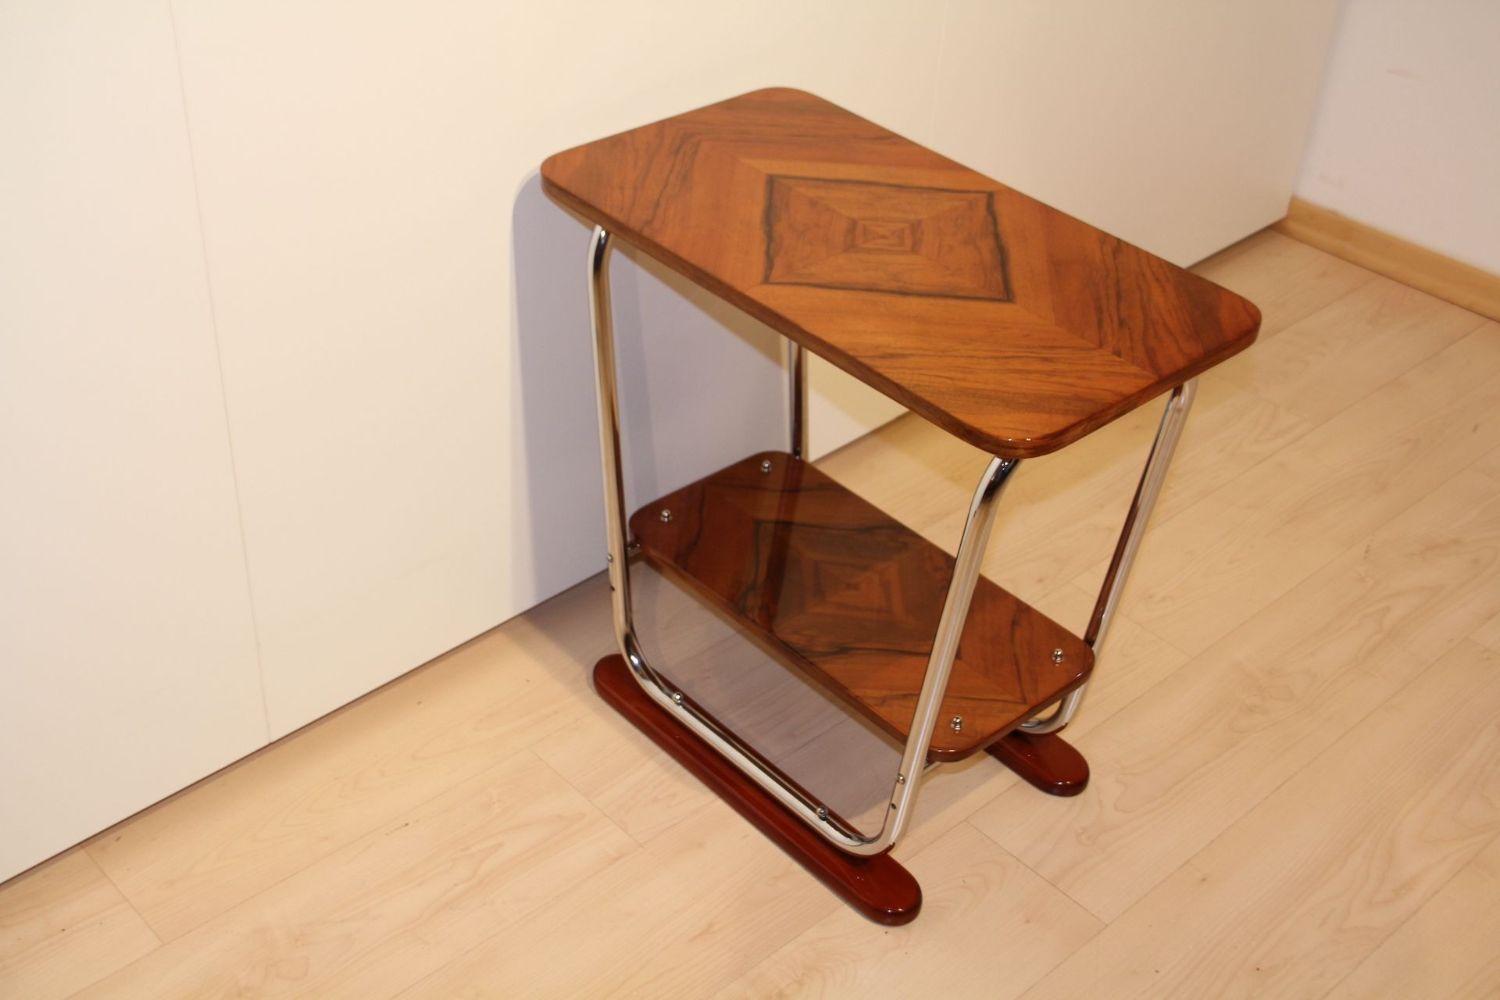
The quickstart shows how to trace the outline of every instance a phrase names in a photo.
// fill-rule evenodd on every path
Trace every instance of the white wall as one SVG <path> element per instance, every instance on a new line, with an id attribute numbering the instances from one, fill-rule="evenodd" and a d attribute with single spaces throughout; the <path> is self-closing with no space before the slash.
<path id="1" fill-rule="evenodd" d="M 0 879 L 253 750 L 268 739 L 187 137 L 169 20 L 163 7 L 103 3 L 85 13 L 58 5 L 0 3 L 0 243 Z"/>
<path id="2" fill-rule="evenodd" d="M 1301 198 L 1472 265 L 1500 275 L 1500 4 L 1490 0 L 1353 0 L 1346 5 L 1339 24 L 1314 127 L 1295 191 Z"/>
<path id="3" fill-rule="evenodd" d="M 0 877 L 65 846 L 268 738 L 283 734 L 603 568 L 603 541 L 583 263 L 586 229 L 541 196 L 535 170 L 549 152 L 753 88 L 779 83 L 815 91 L 1181 263 L 1196 259 L 1281 216 L 1312 110 L 1334 3 L 1150 0 L 1135 4 L 883 0 L 518 4 L 481 0 L 426 2 L 15 1 L 5 5 L 0 128 L 15 151 L 2 159 L 5 403 L 6 516 L 5 686 L 0 791 L 7 808 Z M 617 259 L 615 290 L 634 501 L 781 440 L 782 383 L 771 333 L 656 268 Z M 897 409 L 818 368 L 813 450 L 833 448 Z M 116 795 L 98 787 L 121 770 L 141 776 Z"/>

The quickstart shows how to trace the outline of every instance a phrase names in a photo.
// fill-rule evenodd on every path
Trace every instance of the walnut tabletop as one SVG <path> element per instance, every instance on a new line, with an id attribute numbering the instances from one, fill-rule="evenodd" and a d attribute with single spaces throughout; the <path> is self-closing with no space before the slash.
<path id="1" fill-rule="evenodd" d="M 1252 344 L 1260 316 L 1251 302 L 813 95 L 788 88 L 757 91 L 556 154 L 541 167 L 544 189 L 551 197 L 957 436 L 994 455 L 1021 459 L 1054 451 Z"/>

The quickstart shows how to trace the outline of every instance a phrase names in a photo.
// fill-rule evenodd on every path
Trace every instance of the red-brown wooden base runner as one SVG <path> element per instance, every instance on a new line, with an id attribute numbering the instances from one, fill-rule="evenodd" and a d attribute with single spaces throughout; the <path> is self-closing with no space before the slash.
<path id="1" fill-rule="evenodd" d="M 1089 779 L 1089 767 L 1082 754 L 1056 734 L 1034 735 L 1013 731 L 987 748 L 987 752 L 1035 787 L 1052 795 L 1073 796 L 1083 791 Z"/>
<path id="2" fill-rule="evenodd" d="M 599 661 L 594 670 L 594 684 L 601 697 L 828 887 L 866 917 L 884 925 L 902 925 L 916 918 L 923 901 L 919 884 L 901 864 L 887 854 L 865 857 L 845 853 L 819 835 L 657 704 L 639 686 L 620 655 L 610 655 Z"/>

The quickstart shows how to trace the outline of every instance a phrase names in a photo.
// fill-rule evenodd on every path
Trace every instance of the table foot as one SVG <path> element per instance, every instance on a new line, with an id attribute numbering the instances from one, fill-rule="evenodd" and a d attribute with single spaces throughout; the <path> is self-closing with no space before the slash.
<path id="1" fill-rule="evenodd" d="M 621 655 L 611 655 L 599 661 L 594 669 L 594 685 L 600 696 L 800 864 L 864 916 L 884 925 L 902 925 L 916 918 L 921 906 L 921 888 L 911 874 L 887 853 L 866 858 L 841 851 L 800 820 L 650 698 L 631 675 Z"/>
<path id="2" fill-rule="evenodd" d="M 987 748 L 987 752 L 1035 787 L 1049 794 L 1060 796 L 1074 796 L 1083 791 L 1089 781 L 1089 770 L 1087 762 L 1080 752 L 1056 734 L 1034 735 L 1013 731 Z"/>

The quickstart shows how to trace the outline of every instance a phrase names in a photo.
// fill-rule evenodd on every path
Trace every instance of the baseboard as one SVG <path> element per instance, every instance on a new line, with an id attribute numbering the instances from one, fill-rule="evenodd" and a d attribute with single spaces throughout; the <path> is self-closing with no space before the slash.
<path id="1" fill-rule="evenodd" d="M 1450 258 L 1296 197 L 1291 199 L 1287 216 L 1272 227 L 1276 231 L 1395 280 L 1490 318 L 1500 320 L 1500 276 Z"/>

